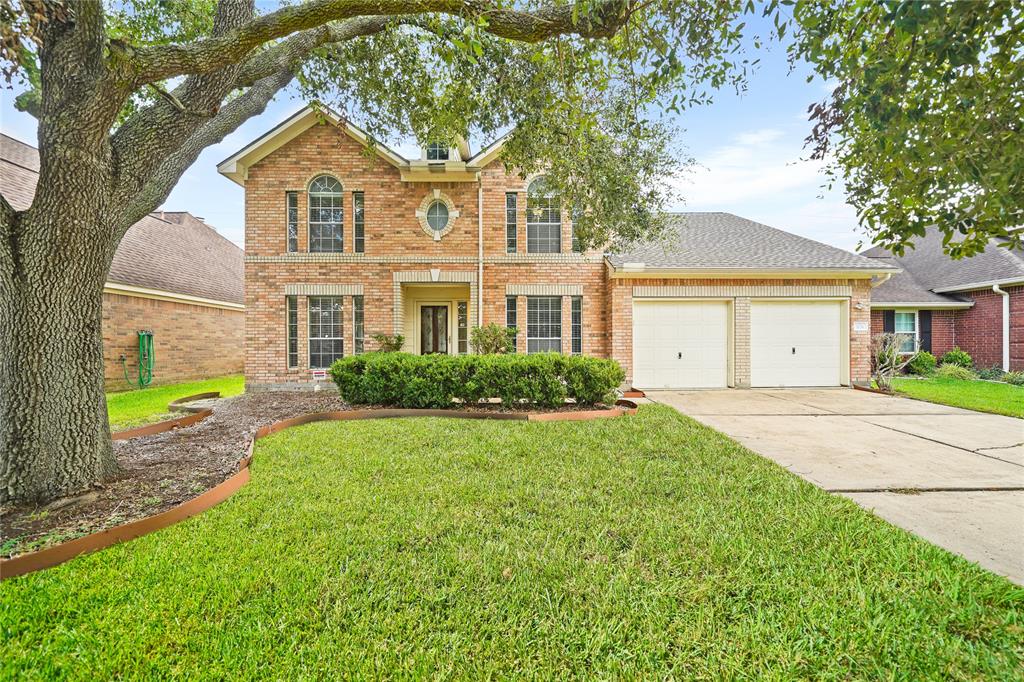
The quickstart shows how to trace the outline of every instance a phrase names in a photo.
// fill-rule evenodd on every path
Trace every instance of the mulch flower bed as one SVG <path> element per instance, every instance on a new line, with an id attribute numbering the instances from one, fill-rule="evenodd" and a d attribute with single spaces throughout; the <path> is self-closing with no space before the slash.
<path id="1" fill-rule="evenodd" d="M 235 473 L 248 441 L 259 427 L 281 420 L 309 413 L 349 409 L 334 390 L 316 392 L 281 391 L 252 393 L 218 401 L 211 416 L 196 425 L 153 435 L 113 442 L 113 447 L 122 471 L 117 476 L 77 496 L 37 506 L 0 507 L 0 556 L 7 557 L 40 549 L 167 510 L 210 489 Z"/>

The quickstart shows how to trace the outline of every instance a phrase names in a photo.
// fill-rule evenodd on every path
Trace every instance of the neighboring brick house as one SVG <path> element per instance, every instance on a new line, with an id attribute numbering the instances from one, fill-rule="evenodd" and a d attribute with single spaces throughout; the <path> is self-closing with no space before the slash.
<path id="1" fill-rule="evenodd" d="M 129 229 L 114 255 L 103 294 L 103 340 L 105 380 L 110 391 L 128 388 L 125 371 L 132 380 L 136 379 L 139 356 L 138 331 L 153 331 L 153 385 L 242 372 L 243 363 L 244 304 L 243 285 L 244 253 L 203 221 L 185 212 L 158 212 L 145 217 Z M 15 210 L 26 210 L 32 202 L 39 170 L 38 151 L 33 147 L 0 133 L 0 192 Z"/>
<path id="2" fill-rule="evenodd" d="M 872 315 L 873 334 L 888 331 L 906 333 L 908 351 L 918 341 L 920 348 L 939 356 L 956 346 L 970 353 L 977 367 L 1000 367 L 1006 370 L 1024 370 L 1024 252 L 1008 248 L 996 239 L 991 239 L 985 251 L 970 258 L 953 260 L 943 252 L 941 232 L 933 227 L 899 258 L 878 247 L 867 250 L 861 255 L 903 269 L 873 290 Z"/>
<path id="3" fill-rule="evenodd" d="M 466 354 L 470 327 L 492 322 L 517 327 L 517 352 L 557 351 L 614 358 L 626 369 L 627 382 L 641 388 L 727 386 L 840 385 L 869 381 L 869 303 L 872 278 L 895 269 L 853 254 L 721 212 L 673 215 L 679 243 L 645 247 L 619 255 L 575 250 L 571 226 L 556 197 L 546 196 L 542 177 L 523 178 L 506 172 L 500 158 L 501 140 L 473 154 L 467 143 L 451 149 L 431 143 L 417 159 L 407 159 L 379 144 L 368 153 L 366 134 L 331 115 L 304 109 L 217 166 L 221 173 L 246 188 L 246 377 L 249 388 L 311 386 L 335 358 L 375 348 L 372 334 L 403 334 L 406 352 Z"/>

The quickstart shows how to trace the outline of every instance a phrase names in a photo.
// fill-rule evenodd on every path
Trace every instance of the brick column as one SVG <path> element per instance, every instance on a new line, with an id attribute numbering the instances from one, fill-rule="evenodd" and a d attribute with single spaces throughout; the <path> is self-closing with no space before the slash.
<path id="1" fill-rule="evenodd" d="M 870 300 L 871 292 L 869 280 L 851 280 L 852 294 L 849 307 L 850 329 L 850 378 L 852 383 L 866 385 L 871 381 L 871 319 Z M 863 331 L 856 331 L 858 327 Z"/>
<path id="2" fill-rule="evenodd" d="M 749 388 L 751 380 L 751 368 L 750 349 L 751 333 L 751 300 L 747 297 L 739 297 L 734 300 L 733 307 L 733 341 L 734 351 L 733 355 L 734 385 L 738 388 Z"/>
<path id="3" fill-rule="evenodd" d="M 616 280 L 609 280 L 608 299 L 609 308 L 608 323 L 610 338 L 609 356 L 621 365 L 625 373 L 625 386 L 632 385 L 632 288 L 628 281 Z"/>
<path id="4" fill-rule="evenodd" d="M 348 357 L 355 354 L 354 333 L 354 306 L 351 295 L 342 297 L 342 320 L 343 342 L 343 356 Z"/>

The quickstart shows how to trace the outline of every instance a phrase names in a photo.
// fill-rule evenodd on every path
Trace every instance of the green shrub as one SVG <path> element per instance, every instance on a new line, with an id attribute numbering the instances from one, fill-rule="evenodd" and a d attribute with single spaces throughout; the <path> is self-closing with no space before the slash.
<path id="1" fill-rule="evenodd" d="M 1002 379 L 1003 382 L 1016 386 L 1024 386 L 1024 371 L 1011 371 L 1003 374 Z"/>
<path id="2" fill-rule="evenodd" d="M 980 379 L 996 381 L 1002 381 L 1004 373 L 1001 367 L 997 366 L 993 366 L 988 368 L 979 369 L 977 373 Z"/>
<path id="3" fill-rule="evenodd" d="M 624 381 L 624 371 L 612 360 L 549 353 L 529 355 L 510 355 L 506 354 L 457 356 L 439 355 L 418 356 L 405 353 L 376 353 L 353 356 L 336 361 L 329 371 L 343 399 L 352 404 L 367 404 L 409 408 L 450 408 L 455 398 L 470 404 L 497 397 L 507 406 L 532 405 L 557 408 L 568 398 L 585 405 L 612 401 L 616 387 Z"/>
<path id="4" fill-rule="evenodd" d="M 907 368 L 908 372 L 919 375 L 928 376 L 935 370 L 937 362 L 935 356 L 927 351 L 919 351 L 908 364 Z"/>
<path id="5" fill-rule="evenodd" d="M 405 337 L 400 334 L 393 335 L 383 334 L 373 334 L 371 337 L 377 344 L 379 352 L 400 352 L 404 343 Z"/>
<path id="6" fill-rule="evenodd" d="M 936 377 L 964 380 L 974 380 L 978 378 L 976 374 L 968 368 L 955 364 L 942 364 L 935 373 Z"/>
<path id="7" fill-rule="evenodd" d="M 494 323 L 490 323 L 483 326 L 474 326 L 470 332 L 470 346 L 475 354 L 492 354 L 513 353 L 515 349 L 515 339 L 516 329 Z"/>
<path id="8" fill-rule="evenodd" d="M 941 357 L 941 365 L 954 365 L 970 369 L 973 365 L 972 357 L 967 352 L 962 350 L 958 347 L 954 347 L 953 349 L 948 351 Z"/>

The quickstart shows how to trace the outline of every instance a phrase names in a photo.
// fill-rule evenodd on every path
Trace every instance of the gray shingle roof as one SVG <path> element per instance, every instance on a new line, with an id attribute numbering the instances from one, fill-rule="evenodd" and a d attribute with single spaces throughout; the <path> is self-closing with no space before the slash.
<path id="1" fill-rule="evenodd" d="M 726 269 L 779 270 L 802 269 L 882 270 L 892 267 L 840 249 L 731 214 L 719 212 L 672 213 L 669 218 L 676 234 L 664 243 L 643 244 L 623 251 L 610 253 L 608 259 L 614 267 L 620 268 L 627 263 L 644 263 L 647 269 Z"/>
<path id="2" fill-rule="evenodd" d="M 244 304 L 244 252 L 208 225 L 185 212 L 148 215 L 128 229 L 115 254 L 106 280 L 110 282 L 233 303 Z M 37 182 L 38 154 L 36 148 L 0 133 L 0 192 L 15 210 L 25 210 L 30 206 Z"/>
<path id="3" fill-rule="evenodd" d="M 1019 250 L 1014 251 L 1000 246 L 996 240 L 991 240 L 985 251 L 972 257 L 953 260 L 943 252 L 941 232 L 936 228 L 930 228 L 925 237 L 914 239 L 914 248 L 906 249 L 903 256 L 894 259 L 906 272 L 911 274 L 918 284 L 928 290 L 945 289 L 992 281 L 1020 279 L 1024 282 L 1024 258 Z M 890 253 L 880 247 L 872 247 L 861 254 L 872 258 L 891 257 Z M 875 299 L 893 280 L 877 287 L 873 293 Z"/>
<path id="4" fill-rule="evenodd" d="M 903 272 L 895 273 L 886 281 L 872 289 L 871 302 L 874 305 L 882 303 L 917 303 L 940 304 L 960 303 L 965 301 L 953 295 L 937 294 L 921 284 L 909 270 L 904 269 Z M 876 256 L 872 260 L 900 268 L 900 262 L 890 256 Z"/>

